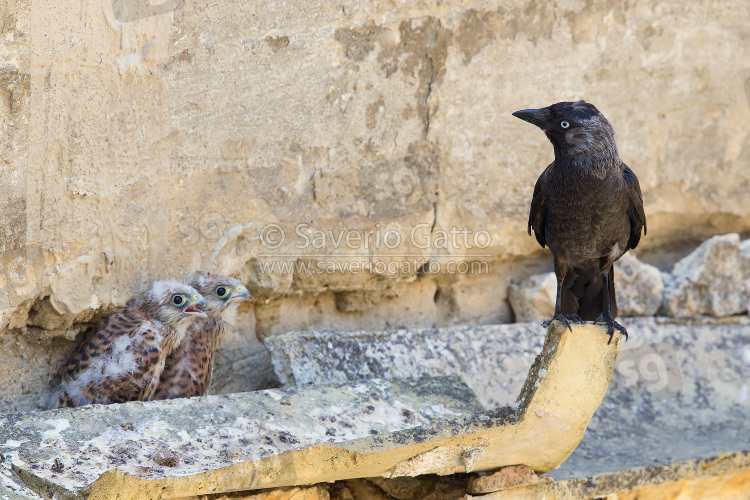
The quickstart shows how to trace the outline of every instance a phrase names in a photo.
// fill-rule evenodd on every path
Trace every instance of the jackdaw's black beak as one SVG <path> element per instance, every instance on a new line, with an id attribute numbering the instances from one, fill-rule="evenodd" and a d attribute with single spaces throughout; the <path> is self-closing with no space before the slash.
<path id="1" fill-rule="evenodd" d="M 533 124 L 539 127 L 544 130 L 548 129 L 548 125 L 545 119 L 547 117 L 548 113 L 546 109 L 527 109 L 514 112 L 512 115 L 518 118 Z"/>

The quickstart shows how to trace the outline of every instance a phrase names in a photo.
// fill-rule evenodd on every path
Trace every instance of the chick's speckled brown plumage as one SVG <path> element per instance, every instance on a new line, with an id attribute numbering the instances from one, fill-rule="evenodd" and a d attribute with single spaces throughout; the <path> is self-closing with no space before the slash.
<path id="1" fill-rule="evenodd" d="M 167 355 L 179 345 L 189 324 L 197 317 L 205 317 L 204 313 L 196 308 L 206 302 L 196 290 L 184 284 L 166 281 L 154 282 L 150 291 L 144 297 L 130 300 L 122 312 L 111 315 L 101 329 L 89 339 L 82 342 L 63 368 L 61 388 L 54 399 L 53 407 L 73 407 L 90 404 L 107 404 L 150 399 L 155 391 Z"/>
<path id="2" fill-rule="evenodd" d="M 208 318 L 194 322 L 188 327 L 184 340 L 176 350 L 167 357 L 165 367 L 153 399 L 158 400 L 185 397 L 204 396 L 209 386 L 212 375 L 214 352 L 221 344 L 226 336 L 234 329 L 234 321 L 237 307 L 241 301 L 249 299 L 250 295 L 242 283 L 231 277 L 209 274 L 196 277 L 190 283 L 207 299 L 203 308 Z"/>

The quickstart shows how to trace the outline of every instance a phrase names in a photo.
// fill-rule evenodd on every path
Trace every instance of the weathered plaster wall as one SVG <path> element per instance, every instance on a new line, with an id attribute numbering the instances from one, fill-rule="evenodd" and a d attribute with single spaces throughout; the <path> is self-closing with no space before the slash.
<path id="1" fill-rule="evenodd" d="M 505 295 L 509 279 L 540 271 L 545 255 L 525 233 L 527 208 L 535 179 L 553 155 L 541 132 L 509 116 L 511 111 L 581 97 L 597 104 L 617 129 L 621 156 L 639 174 L 649 218 L 649 234 L 641 243 L 653 262 L 664 262 L 684 244 L 715 233 L 750 231 L 750 79 L 750 5 L 741 0 L 728 0 L 720 7 L 708 2 L 543 1 L 293 2 L 228 0 L 214 3 L 168 0 L 151 8 L 136 0 L 59 1 L 4 0 L 0 5 L 1 210 L 0 297 L 0 411 L 34 409 L 42 404 L 57 364 L 69 354 L 84 323 L 122 304 L 154 278 L 181 277 L 200 269 L 236 274 L 250 285 L 258 300 L 242 314 L 242 330 L 220 354 L 215 391 L 250 389 L 272 383 L 268 362 L 255 338 L 291 330 L 322 327 L 365 328 L 512 321 Z M 418 264 L 403 273 L 264 272 L 260 265 L 280 257 L 289 262 L 328 262 L 326 255 L 348 253 L 348 261 L 367 261 L 384 250 L 386 229 L 397 229 L 406 237 L 418 223 L 422 237 L 452 228 L 487 231 L 492 241 L 486 249 L 425 249 L 404 243 L 394 251 L 418 257 L 385 257 L 386 262 L 435 260 L 486 261 L 486 274 L 417 274 Z M 296 247 L 303 241 L 294 228 L 304 222 L 309 230 L 379 231 L 356 249 Z M 288 238 L 278 249 L 264 246 L 259 236 L 266 224 L 278 224 Z"/>

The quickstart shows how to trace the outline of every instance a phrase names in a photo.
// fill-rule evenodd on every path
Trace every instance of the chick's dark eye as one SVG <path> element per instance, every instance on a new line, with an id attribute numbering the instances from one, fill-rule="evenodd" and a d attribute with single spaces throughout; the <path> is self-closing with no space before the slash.
<path id="1" fill-rule="evenodd" d="M 568 121 L 562 121 L 560 124 L 561 128 L 565 129 L 569 128 L 570 125 Z"/>
<path id="2" fill-rule="evenodd" d="M 177 306 L 179 306 L 183 304 L 184 302 L 184 298 L 180 295 L 175 295 L 172 299 L 173 304 Z"/>
<path id="3" fill-rule="evenodd" d="M 227 293 L 227 291 L 225 287 L 218 287 L 216 290 L 216 294 L 220 297 L 224 297 Z"/>

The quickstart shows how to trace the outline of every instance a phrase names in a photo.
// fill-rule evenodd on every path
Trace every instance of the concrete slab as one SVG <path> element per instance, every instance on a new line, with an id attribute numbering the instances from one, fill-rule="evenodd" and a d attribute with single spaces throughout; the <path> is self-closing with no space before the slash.
<path id="1" fill-rule="evenodd" d="M 382 331 L 368 331 L 348 332 L 332 329 L 309 332 L 290 333 L 265 339 L 264 343 L 269 350 L 276 374 L 284 385 L 303 385 L 327 383 L 344 383 L 372 378 L 402 378 L 445 375 L 449 374 L 458 376 L 473 389 L 486 408 L 514 405 L 526 378 L 528 370 L 542 347 L 546 331 L 537 323 L 514 324 L 469 326 L 443 328 Z"/>
<path id="2" fill-rule="evenodd" d="M 670 320 L 663 318 L 637 318 L 625 319 L 633 339 L 623 345 L 609 390 L 596 412 L 578 449 L 560 468 L 552 473 L 555 479 L 578 478 L 630 469 L 658 466 L 750 450 L 750 323 L 746 316 L 722 320 L 702 319 L 687 321 Z"/>
<path id="3" fill-rule="evenodd" d="M 630 340 L 622 345 L 611 384 L 579 447 L 561 467 L 550 474 L 556 479 L 585 478 L 600 474 L 691 460 L 750 449 L 750 319 L 743 316 L 721 320 L 702 318 L 686 320 L 647 317 L 622 319 L 630 333 Z M 486 407 L 513 404 L 523 384 L 522 376 L 542 342 L 544 330 L 538 323 L 524 323 L 383 332 L 339 332 L 332 330 L 288 334 L 266 340 L 277 373 L 286 383 L 313 384 L 327 380 L 348 381 L 375 376 L 383 378 L 445 374 L 457 375 L 471 388 Z"/>
<path id="4" fill-rule="evenodd" d="M 196 474 L 244 461 L 253 461 L 309 446 L 313 443 L 338 442 L 412 428 L 450 417 L 475 413 L 483 409 L 471 391 L 455 377 L 390 381 L 376 380 L 346 386 L 292 388 L 157 402 L 97 405 L 72 409 L 61 409 L 29 414 L 0 415 L 0 451 L 18 474 L 38 492 L 45 494 L 56 492 L 64 495 L 78 492 L 95 482 L 106 471 L 115 469 L 145 479 Z"/>
<path id="5" fill-rule="evenodd" d="M 530 370 L 517 406 L 482 411 L 470 390 L 457 379 L 375 380 L 344 387 L 303 387 L 192 399 L 53 410 L 33 414 L 0 416 L 0 446 L 25 484 L 43 496 L 105 498 L 173 498 L 204 494 L 278 487 L 378 476 L 386 478 L 495 470 L 504 466 L 525 463 L 538 472 L 547 472 L 562 463 L 577 446 L 610 381 L 621 336 L 617 334 L 610 346 L 600 326 L 577 326 L 572 333 L 556 324 L 548 330 L 544 346 Z"/>

